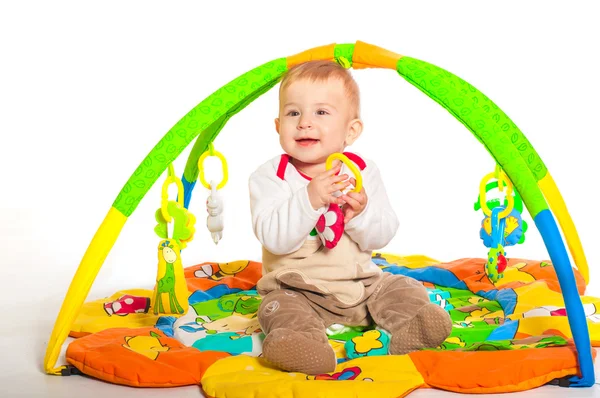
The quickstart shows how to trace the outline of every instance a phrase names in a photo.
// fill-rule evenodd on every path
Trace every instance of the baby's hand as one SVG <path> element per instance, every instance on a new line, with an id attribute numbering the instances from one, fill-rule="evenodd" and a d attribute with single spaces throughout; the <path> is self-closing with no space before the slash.
<path id="1" fill-rule="evenodd" d="M 363 187 L 360 192 L 350 192 L 341 196 L 341 197 L 345 204 L 342 208 L 342 211 L 344 215 L 344 223 L 346 224 L 352 219 L 361 213 L 365 209 L 368 199 L 368 198 Z M 350 180 L 353 186 L 356 186 L 356 181 L 353 177 Z"/>
<path id="2" fill-rule="evenodd" d="M 307 188 L 310 202 L 312 206 L 315 210 L 333 203 L 340 205 L 344 203 L 343 200 L 332 195 L 336 191 L 344 189 L 351 184 L 346 174 L 336 176 L 335 174 L 341 169 L 341 162 L 340 164 L 318 175 L 312 179 Z"/>

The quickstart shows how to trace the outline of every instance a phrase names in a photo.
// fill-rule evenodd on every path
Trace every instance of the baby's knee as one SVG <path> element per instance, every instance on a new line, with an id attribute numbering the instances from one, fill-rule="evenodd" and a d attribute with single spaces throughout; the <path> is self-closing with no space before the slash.
<path id="1" fill-rule="evenodd" d="M 278 291 L 273 291 L 266 295 L 261 301 L 258 311 L 258 319 L 261 324 L 269 318 L 275 317 L 282 307 L 282 300 L 280 300 L 280 295 Z M 284 304 L 285 307 L 285 301 Z"/>
<path id="2" fill-rule="evenodd" d="M 387 281 L 387 287 L 384 293 L 392 296 L 396 296 L 399 300 L 406 297 L 417 298 L 421 298 L 429 302 L 429 295 L 426 288 L 422 283 L 415 279 L 410 277 L 399 275 L 390 275 Z"/>
<path id="3" fill-rule="evenodd" d="M 288 290 L 276 290 L 266 295 L 263 299 L 259 307 L 258 314 L 258 320 L 264 332 L 267 333 L 272 329 L 284 327 L 294 329 L 296 325 L 302 325 L 313 312 L 306 302 L 306 299 L 299 293 Z"/>

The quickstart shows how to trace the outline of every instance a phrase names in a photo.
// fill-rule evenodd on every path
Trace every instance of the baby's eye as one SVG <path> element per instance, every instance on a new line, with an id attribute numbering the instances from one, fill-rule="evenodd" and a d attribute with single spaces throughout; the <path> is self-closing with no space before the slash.
<path id="1" fill-rule="evenodd" d="M 290 116 L 298 116 L 299 114 L 299 112 L 297 111 L 289 111 L 287 115 Z"/>
<path id="2" fill-rule="evenodd" d="M 329 113 L 325 110 L 318 110 L 317 113 L 319 115 L 325 115 Z"/>

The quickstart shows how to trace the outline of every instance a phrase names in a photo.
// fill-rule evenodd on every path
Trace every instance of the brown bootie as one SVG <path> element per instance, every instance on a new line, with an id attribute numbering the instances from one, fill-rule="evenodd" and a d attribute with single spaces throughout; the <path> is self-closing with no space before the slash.
<path id="1" fill-rule="evenodd" d="M 390 350 L 390 354 L 395 355 L 402 355 L 425 348 L 434 348 L 443 343 L 450 334 L 452 329 L 452 322 L 448 313 L 442 308 L 435 304 L 431 303 L 425 305 L 412 319 L 404 323 L 394 330 L 390 330 L 391 335 Z"/>
<path id="2" fill-rule="evenodd" d="M 315 375 L 334 372 L 336 367 L 337 361 L 335 353 L 332 347 L 326 342 L 320 342 L 306 336 L 306 333 L 302 333 L 287 329 L 280 328 L 272 330 L 266 337 L 263 343 L 263 354 L 266 359 L 274 365 L 279 368 L 286 371 L 303 373 L 311 375 Z"/>

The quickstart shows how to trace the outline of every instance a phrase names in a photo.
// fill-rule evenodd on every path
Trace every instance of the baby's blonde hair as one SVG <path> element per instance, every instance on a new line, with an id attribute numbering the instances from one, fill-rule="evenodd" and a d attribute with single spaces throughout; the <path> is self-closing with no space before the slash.
<path id="1" fill-rule="evenodd" d="M 350 102 L 350 108 L 354 118 L 358 118 L 360 114 L 360 98 L 358 85 L 348 70 L 337 63 L 333 61 L 317 60 L 319 61 L 311 61 L 299 64 L 294 66 L 287 71 L 281 82 L 279 94 L 297 80 L 307 79 L 314 82 L 324 82 L 331 78 L 342 80 L 346 93 L 347 97 Z"/>

